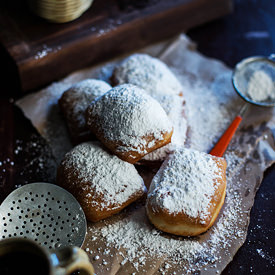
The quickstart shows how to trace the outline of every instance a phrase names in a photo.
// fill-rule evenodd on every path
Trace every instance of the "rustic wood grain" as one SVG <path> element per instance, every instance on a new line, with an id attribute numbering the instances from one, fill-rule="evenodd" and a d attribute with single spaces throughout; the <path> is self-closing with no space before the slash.
<path id="1" fill-rule="evenodd" d="M 31 14 L 28 10 L 24 1 L 16 1 L 3 1 L 0 11 L 0 35 L 0 40 L 12 58 L 18 69 L 21 86 L 23 91 L 34 89 L 42 86 L 54 80 L 58 79 L 75 70 L 97 62 L 109 59 L 126 51 L 132 51 L 154 42 L 170 37 L 176 34 L 224 15 L 232 10 L 231 0 L 193 0 L 129 1 L 123 0 L 117 1 L 111 0 L 95 1 L 90 9 L 81 17 L 75 21 L 64 24 L 49 23 Z"/>

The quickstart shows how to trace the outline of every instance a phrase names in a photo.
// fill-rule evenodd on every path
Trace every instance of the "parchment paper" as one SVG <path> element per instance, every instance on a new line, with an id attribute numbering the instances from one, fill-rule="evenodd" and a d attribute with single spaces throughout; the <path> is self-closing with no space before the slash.
<path id="1" fill-rule="evenodd" d="M 255 194 L 262 180 L 264 170 L 275 162 L 275 127 L 274 108 L 265 109 L 254 106 L 250 106 L 240 127 L 230 145 L 225 156 L 228 162 L 227 179 L 227 197 L 221 212 L 214 226 L 207 232 L 195 238 L 181 238 L 162 233 L 154 229 L 147 220 L 144 210 L 144 201 L 137 202 L 124 210 L 119 214 L 100 222 L 88 224 L 88 233 L 83 247 L 89 255 L 97 274 L 219 274 L 232 259 L 236 252 L 246 239 L 250 211 L 254 201 Z M 141 51 L 159 57 L 172 69 L 183 85 L 188 109 L 188 119 L 190 127 L 189 143 L 192 148 L 208 152 L 228 126 L 238 112 L 243 103 L 233 90 L 231 83 L 231 70 L 219 61 L 202 56 L 196 51 L 195 46 L 184 34 L 173 41 L 167 41 L 147 48 Z M 108 63 L 76 72 L 40 91 L 20 99 L 17 104 L 23 111 L 40 133 L 49 143 L 59 164 L 63 156 L 72 146 L 69 140 L 67 130 L 56 103 L 61 94 L 72 84 L 85 78 L 92 77 L 108 80 L 113 66 L 119 60 L 115 60 Z M 156 170 L 149 167 L 137 167 L 148 186 Z M 135 229 L 128 234 L 126 230 L 133 230 L 133 224 Z"/>

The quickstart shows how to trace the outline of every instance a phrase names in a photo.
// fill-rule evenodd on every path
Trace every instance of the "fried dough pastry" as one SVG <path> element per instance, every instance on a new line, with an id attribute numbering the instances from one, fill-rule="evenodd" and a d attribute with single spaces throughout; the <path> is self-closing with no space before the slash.
<path id="1" fill-rule="evenodd" d="M 99 142 L 86 142 L 77 146 L 67 153 L 58 170 L 57 177 L 57 183 L 61 186 L 66 189 L 74 195 L 82 207 L 88 220 L 95 222 L 108 217 L 119 212 L 128 205 L 143 196 L 146 190 L 143 180 L 133 165 L 123 161 L 116 156 L 111 154 L 103 148 Z"/>
<path id="2" fill-rule="evenodd" d="M 90 103 L 98 97 L 102 95 L 106 92 L 112 88 L 109 84 L 101 80 L 93 79 L 86 79 L 75 84 L 70 88 L 64 92 L 59 100 L 59 105 L 66 122 L 72 142 L 75 144 L 91 139 L 95 139 L 93 138 L 91 133 L 86 126 L 85 116 L 85 112 Z"/>
<path id="3" fill-rule="evenodd" d="M 145 92 L 144 90 L 136 86 L 129 84 L 125 84 L 116 87 L 106 93 L 102 96 L 91 103 L 87 110 L 86 116 L 87 126 L 104 145 L 121 159 L 131 163 L 135 163 L 145 155 L 169 143 L 173 132 L 173 127 L 167 115 L 159 103 Z"/>
<path id="4" fill-rule="evenodd" d="M 224 202 L 226 191 L 226 163 L 225 159 L 212 156 L 208 154 L 188 149 L 182 148 L 177 150 L 167 158 L 153 179 L 149 190 L 146 205 L 146 210 L 150 221 L 160 230 L 177 235 L 186 236 L 196 236 L 208 230 L 214 223 L 219 213 Z"/>

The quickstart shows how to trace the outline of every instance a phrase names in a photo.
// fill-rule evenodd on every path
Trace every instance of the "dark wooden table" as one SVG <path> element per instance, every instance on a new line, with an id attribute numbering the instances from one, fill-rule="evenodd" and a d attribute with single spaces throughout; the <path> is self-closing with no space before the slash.
<path id="1" fill-rule="evenodd" d="M 35 90 L 66 75 L 71 72 L 90 65 L 96 62 L 110 59 L 114 56 L 138 49 L 154 42 L 168 38 L 181 32 L 223 16 L 232 10 L 232 0 L 110 0 L 95 0 L 92 5 L 80 18 L 65 24 L 58 24 L 50 23 L 31 13 L 25 1 L 19 0 L 0 1 L 0 40 L 12 58 L 18 70 L 22 91 Z"/>
<path id="2" fill-rule="evenodd" d="M 13 104 L 13 98 L 19 95 L 18 84 L 14 79 L 4 79 L 0 73 L 1 84 L 0 112 L 0 202 L 17 186 L 36 181 L 54 181 L 53 165 L 54 161 L 49 147 L 19 110 Z M 234 13 L 223 18 L 192 30 L 187 34 L 198 43 L 198 49 L 204 54 L 221 60 L 232 67 L 241 59 L 253 55 L 268 55 L 275 51 L 275 6 L 273 0 L 235 0 L 235 9 Z M 275 165 L 266 171 L 264 179 L 256 196 L 255 203 L 251 213 L 251 220 L 246 241 L 235 256 L 233 260 L 224 271 L 223 274 L 275 274 L 275 231 L 274 227 L 275 215 Z M 15 69 L 7 66 L 6 56 L 0 56 L 1 64 L 0 72 Z"/>

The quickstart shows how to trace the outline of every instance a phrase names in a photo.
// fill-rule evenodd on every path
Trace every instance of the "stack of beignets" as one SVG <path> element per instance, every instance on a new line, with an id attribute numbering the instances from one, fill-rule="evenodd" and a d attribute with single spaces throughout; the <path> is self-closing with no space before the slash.
<path id="1" fill-rule="evenodd" d="M 151 222 L 159 229 L 166 232 L 178 235 L 187 236 L 195 236 L 204 232 L 214 223 L 224 202 L 226 190 L 226 163 L 225 159 L 215 157 L 205 153 L 183 148 L 182 148 L 169 155 L 153 179 L 151 183 L 147 198 L 146 206 L 147 214 Z"/>
<path id="2" fill-rule="evenodd" d="M 113 72 L 111 79 L 113 86 L 120 84 L 127 83 L 133 84 L 142 88 L 151 96 L 157 100 L 164 109 L 173 125 L 174 131 L 170 144 L 153 151 L 153 152 L 144 156 L 140 161 L 141 164 L 155 163 L 164 160 L 167 155 L 172 152 L 175 147 L 184 145 L 186 140 L 187 130 L 187 125 L 185 100 L 182 93 L 183 88 L 175 76 L 167 66 L 167 65 L 158 59 L 145 54 L 133 54 L 116 66 Z"/>
<path id="3" fill-rule="evenodd" d="M 59 102 L 74 141 L 78 142 L 92 134 L 101 142 L 86 142 L 77 146 L 67 153 L 58 170 L 57 182 L 75 196 L 82 206 L 89 221 L 98 221 L 119 212 L 128 205 L 141 197 L 146 190 L 143 180 L 139 175 L 133 164 L 137 162 L 144 163 L 160 161 L 166 159 L 152 181 L 146 203 L 146 211 L 150 221 L 160 230 L 177 235 L 188 236 L 195 236 L 204 232 L 213 224 L 224 202 L 226 189 L 226 161 L 222 158 L 214 157 L 205 153 L 183 148 L 186 139 L 187 125 L 185 106 L 185 100 L 182 93 L 182 86 L 166 65 L 159 60 L 144 54 L 136 54 L 127 58 L 115 67 L 111 78 L 112 84 L 119 85 L 113 88 L 108 84 L 99 80 L 89 80 L 83 81 L 73 86 L 63 94 Z"/>

